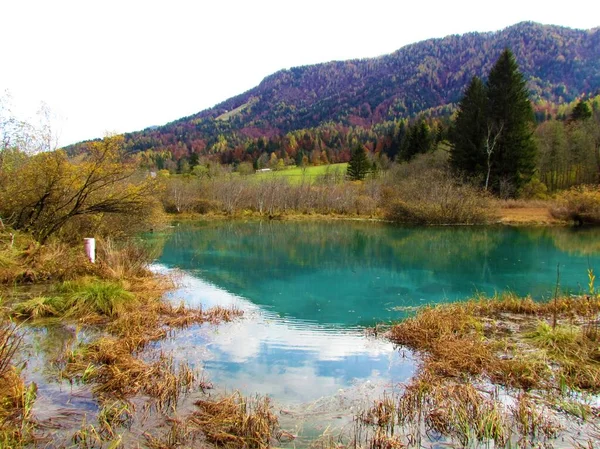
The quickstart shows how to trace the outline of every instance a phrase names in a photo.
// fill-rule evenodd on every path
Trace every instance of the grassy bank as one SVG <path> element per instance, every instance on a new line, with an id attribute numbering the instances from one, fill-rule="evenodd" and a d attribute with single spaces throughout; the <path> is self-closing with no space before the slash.
<path id="1" fill-rule="evenodd" d="M 6 228 L 0 234 L 0 267 L 3 281 L 0 285 L 0 447 L 15 448 L 31 445 L 42 436 L 55 444 L 54 436 L 38 428 L 31 414 L 36 394 L 36 385 L 21 376 L 21 368 L 16 362 L 24 334 L 29 326 L 72 328 L 72 336 L 66 344 L 53 349 L 48 356 L 54 382 L 67 381 L 88 386 L 100 410 L 91 422 L 83 422 L 81 428 L 67 438 L 78 447 L 119 447 L 121 430 L 132 425 L 135 414 L 134 399 L 144 398 L 145 406 L 168 415 L 174 411 L 182 394 L 190 390 L 207 388 L 209 384 L 193 369 L 185 363 L 176 363 L 170 354 L 159 354 L 154 360 L 144 360 L 139 356 L 150 343 L 166 338 L 172 330 L 206 322 L 216 324 L 241 316 L 241 311 L 217 307 L 207 310 L 176 305 L 163 299 L 164 293 L 173 286 L 172 279 L 149 272 L 148 265 L 153 258 L 152 249 L 130 241 L 117 244 L 109 240 L 99 242 L 97 262 L 92 264 L 84 258 L 82 249 L 54 240 L 42 246 L 26 234 Z M 82 339 L 80 333 L 94 336 Z"/>
<path id="2" fill-rule="evenodd" d="M 591 294 L 583 297 L 559 297 L 545 304 L 509 295 L 420 309 L 414 317 L 393 326 L 386 335 L 393 343 L 415 350 L 421 359 L 418 372 L 399 395 L 383 398 L 358 414 L 355 421 L 364 444 L 380 447 L 400 447 L 423 444 L 434 435 L 447 438 L 461 447 L 474 447 L 493 443 L 495 447 L 554 447 L 555 443 L 568 438 L 570 447 L 594 447 L 598 437 L 598 409 L 586 400 L 587 395 L 596 395 L 600 390 L 599 324 L 600 296 Z M 589 287 L 593 290 L 593 278 Z"/>

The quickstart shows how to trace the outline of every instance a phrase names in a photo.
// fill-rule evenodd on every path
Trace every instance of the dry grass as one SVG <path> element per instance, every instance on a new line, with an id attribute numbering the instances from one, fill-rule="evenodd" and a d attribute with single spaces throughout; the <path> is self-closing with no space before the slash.
<path id="1" fill-rule="evenodd" d="M 415 316 L 393 327 L 388 335 L 393 342 L 413 348 L 423 354 L 424 369 L 443 377 L 485 376 L 493 381 L 507 386 L 527 389 L 536 388 L 550 388 L 563 381 L 568 387 L 600 392 L 600 354 L 593 330 L 589 323 L 600 313 L 600 299 L 598 295 L 578 297 L 562 297 L 549 302 L 542 303 L 508 294 L 491 299 L 479 299 L 468 302 L 424 308 Z M 555 315 L 565 322 L 572 322 L 577 324 L 562 324 L 554 328 L 549 325 Z"/>
<path id="2" fill-rule="evenodd" d="M 119 242 L 109 239 L 97 239 L 97 256 L 95 264 L 91 264 L 84 255 L 83 244 L 69 244 L 56 240 L 51 240 L 41 246 L 31 235 L 7 228 L 0 229 L 0 284 L 30 283 L 46 281 L 62 281 L 75 280 L 85 276 L 93 276 L 106 280 L 117 280 L 147 278 L 154 276 L 148 270 L 148 264 L 155 258 L 157 249 L 131 239 Z"/>
<path id="3" fill-rule="evenodd" d="M 161 301 L 149 301 L 143 306 L 122 314 L 109 323 L 106 328 L 112 335 L 103 337 L 86 346 L 80 348 L 73 353 L 65 368 L 63 375 L 68 378 L 92 383 L 94 392 L 101 398 L 113 398 L 124 399 L 142 393 L 154 399 L 159 410 L 171 406 L 178 402 L 180 395 L 196 385 L 202 388 L 204 384 L 186 363 L 175 365 L 172 357 L 161 354 L 156 362 L 146 363 L 135 356 L 134 352 L 141 349 L 150 342 L 165 338 L 171 328 L 188 326 L 195 323 L 227 321 L 241 315 L 241 311 L 220 308 L 203 311 L 199 309 L 188 309 L 182 306 L 175 307 Z"/>
<path id="4" fill-rule="evenodd" d="M 553 397 L 559 392 L 583 391 L 597 394 L 600 390 L 600 351 L 598 347 L 597 317 L 600 312 L 600 296 L 595 294 L 579 297 L 562 297 L 543 303 L 508 294 L 489 299 L 479 298 L 466 302 L 423 308 L 413 317 L 392 327 L 387 335 L 393 342 L 410 347 L 422 355 L 422 362 L 417 375 L 395 402 L 386 397 L 358 416 L 361 424 L 377 430 L 368 437 L 381 440 L 402 433 L 407 443 L 419 445 L 423 428 L 428 436 L 443 435 L 465 447 L 492 440 L 499 447 L 516 443 L 520 448 L 543 444 L 557 436 L 561 429 L 557 421 L 538 397 L 532 396 L 531 391 L 544 392 Z M 475 387 L 479 385 L 503 385 L 518 393 L 515 405 L 508 408 L 491 392 Z M 559 401 L 554 407 L 563 411 L 565 401 Z M 586 414 L 586 409 L 579 406 L 574 413 Z M 590 276 L 590 291 L 594 293 L 593 280 Z M 569 410 L 575 407 L 569 401 Z M 558 324 L 552 325 L 555 316 Z"/>
<path id="5" fill-rule="evenodd" d="M 40 245 L 29 235 L 6 228 L 0 230 L 0 283 L 8 284 L 29 283 L 50 280 L 61 280 L 72 279 L 91 272 L 89 263 L 87 263 L 83 251 L 57 241 L 51 241 L 44 245 Z"/>
<path id="6" fill-rule="evenodd" d="M 521 439 L 520 443 L 533 446 L 535 444 L 556 437 L 561 428 L 559 423 L 555 419 L 548 415 L 545 410 L 540 407 L 530 394 L 524 393 L 520 393 L 516 403 L 512 408 L 512 412 L 516 429 Z"/>
<path id="7" fill-rule="evenodd" d="M 276 434 L 278 419 L 273 413 L 271 404 L 268 397 L 243 398 L 238 392 L 230 396 L 217 400 L 201 400 L 195 403 L 198 409 L 189 419 L 189 425 L 195 427 L 203 433 L 209 442 L 221 447 L 250 448 L 264 449 L 269 447 Z"/>
<path id="8" fill-rule="evenodd" d="M 407 385 L 405 391 L 396 399 L 387 397 L 375 402 L 372 407 L 358 414 L 355 421 L 355 443 L 364 447 L 405 447 L 404 443 L 420 447 L 423 432 L 428 436 L 442 435 L 460 443 L 461 447 L 469 447 L 476 443 L 492 441 L 500 447 L 510 439 L 509 418 L 500 403 L 490 393 L 478 390 L 471 384 L 459 383 L 449 379 L 436 376 L 430 372 L 424 371 Z"/>
<path id="9" fill-rule="evenodd" d="M 21 343 L 21 336 L 14 324 L 4 321 L 4 316 L 0 316 L 0 352 L 0 447 L 20 448 L 29 443 L 32 437 L 31 408 L 36 396 L 36 387 L 34 383 L 26 387 L 13 363 L 13 358 Z"/>
<path id="10" fill-rule="evenodd" d="M 155 402 L 157 409 L 162 410 L 177 403 L 179 396 L 193 386 L 196 380 L 196 376 L 186 363 L 177 366 L 172 358 L 161 354 L 157 361 L 151 363 L 147 363 L 133 356 L 126 344 L 122 343 L 120 339 L 112 337 L 103 337 L 74 354 L 72 360 L 68 362 L 63 376 L 93 384 L 93 392 L 103 401 L 123 400 L 138 394 L 142 393 L 152 398 Z"/>

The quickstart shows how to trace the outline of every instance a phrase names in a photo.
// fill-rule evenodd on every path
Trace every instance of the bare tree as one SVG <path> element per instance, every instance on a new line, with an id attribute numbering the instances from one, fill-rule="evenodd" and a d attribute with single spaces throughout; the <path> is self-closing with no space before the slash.
<path id="1" fill-rule="evenodd" d="M 487 130 L 487 134 L 485 144 L 485 150 L 487 158 L 487 170 L 485 184 L 485 190 L 487 191 L 488 189 L 491 170 L 491 161 L 492 155 L 497 145 L 498 139 L 502 132 L 504 125 L 502 122 L 499 126 L 495 126 L 488 122 Z"/>

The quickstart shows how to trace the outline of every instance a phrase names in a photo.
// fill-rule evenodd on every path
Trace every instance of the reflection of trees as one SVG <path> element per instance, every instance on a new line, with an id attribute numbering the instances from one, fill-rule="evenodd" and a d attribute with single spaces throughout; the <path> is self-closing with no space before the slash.
<path id="1" fill-rule="evenodd" d="M 565 253 L 583 256 L 597 255 L 600 254 L 600 230 L 596 228 L 590 228 L 586 229 L 548 229 L 547 233 L 556 247 Z"/>
<path id="2" fill-rule="evenodd" d="M 431 282 L 432 273 L 451 282 L 452 273 L 488 270 L 487 261 L 493 251 L 505 237 L 501 228 L 454 227 L 440 228 L 405 228 L 373 223 L 352 223 L 226 222 L 222 223 L 184 224 L 175 229 L 172 238 L 167 242 L 161 261 L 187 270 L 201 270 L 205 278 L 230 287 L 243 288 L 260 280 L 255 278 L 257 269 L 281 279 L 292 278 L 304 273 L 326 270 L 361 272 L 380 269 L 401 274 L 409 272 L 415 282 Z"/>
<path id="3" fill-rule="evenodd" d="M 208 268 L 214 263 L 222 267 L 229 265 L 243 276 L 243 265 L 257 262 L 263 267 L 277 270 L 279 275 L 295 275 L 300 270 L 331 268 L 339 267 L 357 269 L 385 267 L 394 270 L 403 270 L 410 266 L 424 267 L 430 270 L 445 272 L 468 264 L 470 269 L 479 269 L 506 235 L 500 228 L 403 228 L 371 223 L 297 223 L 263 222 L 239 223 L 228 222 L 199 225 L 181 225 L 176 229 L 165 247 L 162 260 L 185 269 Z"/>
<path id="4" fill-rule="evenodd" d="M 397 317 L 400 312 L 388 313 L 393 306 L 412 306 L 423 301 L 464 298 L 479 290 L 489 293 L 511 289 L 523 294 L 531 293 L 541 298 L 553 284 L 556 264 L 573 262 L 565 254 L 557 250 L 553 243 L 564 233 L 562 229 L 520 229 L 504 227 L 396 227 L 377 223 L 333 222 L 306 223 L 272 222 L 210 222 L 206 223 L 186 223 L 176 227 L 165 245 L 161 262 L 184 269 L 235 294 L 244 296 L 281 314 L 328 323 L 367 322 L 374 317 Z"/>
<path id="5" fill-rule="evenodd" d="M 394 250 L 396 257 L 406 262 L 418 264 L 426 264 L 433 270 L 446 270 L 456 265 L 466 262 L 470 264 L 472 269 L 476 269 L 480 262 L 486 260 L 496 247 L 503 239 L 505 235 L 499 228 L 461 227 L 443 228 L 427 227 L 425 228 L 414 228 L 400 234 L 396 234 L 390 243 Z"/>
<path id="6" fill-rule="evenodd" d="M 77 342 L 77 337 L 75 328 L 69 325 L 52 324 L 44 327 L 36 327 L 31 334 L 31 344 L 36 356 L 41 358 L 40 368 L 43 378 L 50 381 L 55 380 L 59 374 L 59 370 L 63 368 L 66 361 L 67 353 L 75 347 Z"/>

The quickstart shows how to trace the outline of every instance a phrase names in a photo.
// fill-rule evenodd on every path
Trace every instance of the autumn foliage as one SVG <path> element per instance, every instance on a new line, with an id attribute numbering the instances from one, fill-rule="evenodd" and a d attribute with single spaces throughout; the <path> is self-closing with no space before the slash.
<path id="1" fill-rule="evenodd" d="M 28 155 L 16 151 L 6 152 L 0 171 L 0 215 L 5 223 L 16 229 L 31 232 L 39 241 L 44 242 L 52 235 L 60 234 L 64 238 L 71 238 L 82 233 L 104 234 L 110 226 L 112 234 L 126 231 L 131 232 L 138 230 L 140 225 L 150 219 L 155 212 L 156 201 L 153 197 L 156 192 L 157 184 L 151 179 L 138 174 L 135 166 L 124 158 L 121 151 L 124 138 L 116 136 L 90 143 L 87 153 L 72 161 L 61 150 Z"/>

